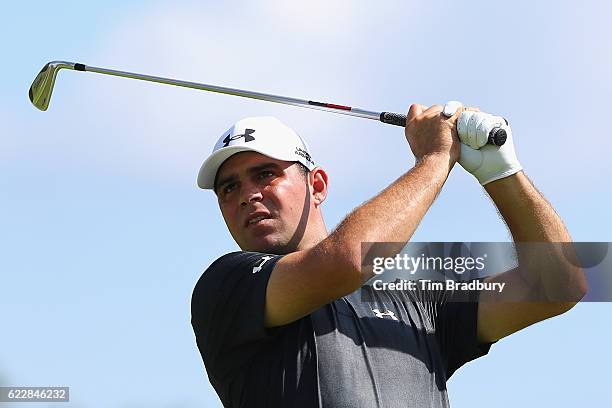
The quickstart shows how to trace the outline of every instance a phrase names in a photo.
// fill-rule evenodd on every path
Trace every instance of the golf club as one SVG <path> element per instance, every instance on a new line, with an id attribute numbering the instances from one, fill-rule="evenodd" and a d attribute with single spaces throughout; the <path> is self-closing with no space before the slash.
<path id="1" fill-rule="evenodd" d="M 319 102 L 230 88 L 166 78 L 128 72 L 90 66 L 82 64 L 63 61 L 51 61 L 44 66 L 34 80 L 29 91 L 29 98 L 33 105 L 40 110 L 47 111 L 58 71 L 62 69 L 91 72 L 177 86 L 261 100 L 332 112 L 342 114 L 376 120 L 389 124 L 404 127 L 406 126 L 406 115 L 390 112 L 375 112 L 336 104 Z M 499 146 L 504 144 L 507 136 L 506 131 L 500 127 L 493 127 L 488 133 L 488 144 Z"/>

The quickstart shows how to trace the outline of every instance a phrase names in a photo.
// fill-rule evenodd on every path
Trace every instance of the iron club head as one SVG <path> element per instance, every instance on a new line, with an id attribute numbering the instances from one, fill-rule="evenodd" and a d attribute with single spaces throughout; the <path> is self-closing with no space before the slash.
<path id="1" fill-rule="evenodd" d="M 62 61 L 53 61 L 46 64 L 41 70 L 34 80 L 29 90 L 29 98 L 32 104 L 41 111 L 46 111 L 49 105 L 49 104 L 58 70 L 65 68 L 68 69 L 74 69 L 74 63 Z"/>

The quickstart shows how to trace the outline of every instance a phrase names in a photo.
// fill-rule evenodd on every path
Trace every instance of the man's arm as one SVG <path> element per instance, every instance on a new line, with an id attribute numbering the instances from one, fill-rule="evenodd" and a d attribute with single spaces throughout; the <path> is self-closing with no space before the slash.
<path id="1" fill-rule="evenodd" d="M 421 105 L 412 105 L 408 114 L 406 136 L 417 161 L 415 166 L 376 196 L 350 213 L 328 237 L 312 248 L 286 255 L 277 262 L 270 276 L 266 297 L 266 326 L 271 327 L 290 323 L 310 313 L 325 304 L 357 290 L 371 276 L 362 269 L 362 242 L 407 242 L 440 191 L 459 155 L 458 139 L 454 129 L 459 112 L 451 118 L 441 116 L 442 106 L 434 106 L 426 110 Z M 390 248 L 388 253 L 379 256 L 394 256 Z"/>
<path id="2" fill-rule="evenodd" d="M 481 291 L 478 314 L 478 338 L 485 343 L 495 341 L 539 321 L 563 313 L 575 305 L 586 294 L 587 284 L 583 270 L 567 259 L 574 256 L 570 236 L 562 221 L 548 202 L 534 186 L 524 173 L 520 171 L 514 175 L 485 184 L 485 189 L 492 199 L 507 225 L 517 246 L 519 266 L 512 270 L 486 278 L 485 282 L 506 282 L 505 289 L 502 293 L 487 291 Z M 529 247 L 520 243 L 552 243 L 549 245 L 539 244 Z"/>
<path id="3" fill-rule="evenodd" d="M 372 199 L 356 209 L 344 219 L 335 231 L 313 248 L 289 254 L 278 261 L 271 275 L 268 285 L 266 307 L 266 323 L 268 327 L 286 324 L 312 312 L 321 306 L 357 290 L 370 276 L 362 275 L 361 260 L 361 242 L 407 242 L 411 236 L 443 185 L 448 175 L 448 157 L 438 156 L 430 156 L 419 162 L 409 171 Z"/>

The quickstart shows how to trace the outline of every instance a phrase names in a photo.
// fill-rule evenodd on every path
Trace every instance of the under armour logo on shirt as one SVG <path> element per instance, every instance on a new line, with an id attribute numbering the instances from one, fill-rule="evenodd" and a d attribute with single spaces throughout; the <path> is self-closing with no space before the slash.
<path id="1" fill-rule="evenodd" d="M 245 129 L 245 133 L 232 136 L 231 137 L 231 133 L 226 136 L 223 141 L 224 144 L 223 147 L 227 147 L 231 141 L 239 139 L 243 137 L 244 137 L 245 141 L 246 142 L 244 143 L 253 141 L 256 139 L 252 135 L 255 131 L 255 129 Z"/>
<path id="2" fill-rule="evenodd" d="M 372 309 L 376 317 L 380 318 L 384 318 L 384 316 L 388 316 L 397 321 L 400 320 L 394 315 L 396 314 L 392 311 L 386 310 L 384 313 L 382 312 L 378 309 Z"/>
<path id="3" fill-rule="evenodd" d="M 263 267 L 263 265 L 269 260 L 274 258 L 271 256 L 265 256 L 261 258 L 261 262 L 258 266 L 254 267 L 253 268 L 252 273 L 254 274 L 260 271 Z"/>

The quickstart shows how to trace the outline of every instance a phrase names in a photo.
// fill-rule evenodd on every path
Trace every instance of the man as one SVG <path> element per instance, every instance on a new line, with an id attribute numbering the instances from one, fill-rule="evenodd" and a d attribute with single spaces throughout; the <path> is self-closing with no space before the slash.
<path id="1" fill-rule="evenodd" d="M 497 294 L 489 292 L 476 293 L 470 302 L 455 302 L 454 293 L 372 292 L 372 301 L 366 302 L 359 296 L 362 285 L 372 277 L 371 268 L 362 267 L 362 243 L 393 242 L 406 243 L 435 199 L 457 160 L 484 185 L 517 242 L 570 242 L 569 235 L 556 213 L 526 177 L 514 153 L 511 134 L 503 148 L 488 146 L 475 150 L 459 142 L 456 126 L 462 107 L 451 113 L 439 106 L 412 105 L 408 113 L 405 135 L 416 160 L 415 166 L 377 195 L 350 213 L 331 234 L 326 230 L 321 207 L 327 196 L 328 176 L 322 168 L 316 166 L 304 141 L 292 130 L 274 118 L 248 118 L 238 122 L 221 137 L 199 171 L 198 186 L 215 191 L 224 221 L 241 250 L 221 257 L 210 266 L 197 283 L 192 298 L 192 326 L 211 383 L 226 407 L 447 407 L 446 381 L 462 364 L 487 353 L 492 343 L 533 323 L 567 311 L 585 294 L 586 284 L 582 271 L 565 261 L 561 251 L 553 248 L 548 256 L 529 259 L 529 275 L 520 267 L 483 280 L 508 284 L 508 290 Z M 538 302 L 509 302 L 520 298 Z M 550 302 L 552 292 L 560 301 Z M 519 265 L 527 263 L 519 254 Z M 388 249 L 388 257 L 397 250 Z"/>

